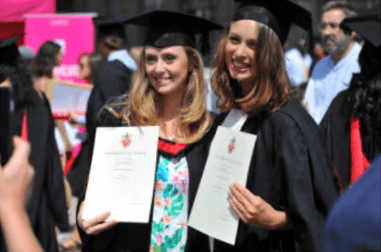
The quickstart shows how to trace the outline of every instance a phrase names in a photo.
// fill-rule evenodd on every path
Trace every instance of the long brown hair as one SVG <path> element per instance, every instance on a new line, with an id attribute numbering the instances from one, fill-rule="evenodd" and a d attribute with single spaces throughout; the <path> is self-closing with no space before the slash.
<path id="1" fill-rule="evenodd" d="M 189 143 L 194 143 L 201 139 L 209 129 L 212 123 L 211 117 L 206 108 L 206 101 L 205 97 L 206 89 L 204 84 L 203 69 L 203 61 L 198 51 L 190 47 L 184 46 L 185 51 L 189 60 L 194 66 L 188 77 L 188 81 L 180 110 L 180 130 L 184 137 L 180 142 Z M 159 122 L 158 117 L 160 109 L 160 96 L 150 84 L 146 76 L 145 63 L 145 50 L 142 51 L 140 58 L 138 68 L 134 74 L 130 92 L 125 100 L 117 102 L 108 106 L 110 107 L 124 105 L 122 112 L 118 114 L 114 113 L 116 117 L 123 118 L 126 123 L 130 125 L 147 126 L 157 125 Z"/>
<path id="2" fill-rule="evenodd" d="M 271 113 L 275 111 L 286 102 L 292 93 L 287 75 L 285 63 L 284 51 L 281 43 L 277 35 L 268 27 L 262 23 L 258 23 L 259 31 L 256 48 L 257 75 L 252 89 L 249 94 L 242 98 L 238 99 L 234 96 L 233 90 L 231 86 L 231 79 L 225 61 L 225 49 L 230 29 L 230 23 L 223 34 L 214 59 L 215 70 L 213 73 L 211 80 L 212 87 L 218 98 L 218 102 L 217 107 L 220 111 L 225 112 L 229 111 L 233 106 L 240 106 L 244 112 L 250 115 L 256 114 L 265 110 L 266 112 Z"/>

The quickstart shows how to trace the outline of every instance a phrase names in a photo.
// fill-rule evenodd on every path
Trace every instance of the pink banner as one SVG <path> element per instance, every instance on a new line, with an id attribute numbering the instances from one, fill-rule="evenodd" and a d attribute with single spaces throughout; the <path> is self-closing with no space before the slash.
<path id="1" fill-rule="evenodd" d="M 92 53 L 94 50 L 94 26 L 92 22 L 91 15 L 87 14 L 65 15 L 60 15 L 49 14 L 45 15 L 27 15 L 25 19 L 25 45 L 33 49 L 36 54 L 40 46 L 45 42 L 49 40 L 53 41 L 59 44 L 63 51 L 63 59 L 61 64 L 62 65 L 54 69 L 54 74 L 58 76 L 63 80 L 79 83 L 84 83 L 82 80 L 78 79 L 78 74 L 79 58 L 82 53 Z"/>
<path id="2" fill-rule="evenodd" d="M 0 0 L 0 22 L 23 22 L 23 14 L 40 13 L 55 13 L 56 9 L 55 0 Z"/>

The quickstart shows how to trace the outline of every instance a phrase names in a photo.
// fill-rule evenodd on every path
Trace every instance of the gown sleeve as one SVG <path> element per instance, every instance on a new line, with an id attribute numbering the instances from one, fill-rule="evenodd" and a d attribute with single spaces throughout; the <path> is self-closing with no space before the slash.
<path id="1" fill-rule="evenodd" d="M 313 251 L 318 249 L 318 243 L 320 239 L 320 229 L 324 222 L 324 217 L 325 213 L 319 211 L 322 207 L 317 205 L 318 201 L 314 191 L 313 180 L 313 169 L 310 155 L 305 138 L 297 123 L 290 116 L 280 114 L 272 116 L 264 125 L 262 132 L 263 139 L 259 139 L 258 146 L 258 153 L 262 156 L 266 155 L 270 162 L 261 159 L 264 157 L 257 156 L 256 168 L 262 171 L 267 179 L 272 179 L 273 182 L 267 181 L 270 185 L 263 196 L 265 200 L 269 202 L 277 209 L 285 211 L 293 224 L 293 229 L 284 231 L 270 231 L 270 236 L 278 237 L 288 251 Z M 261 184 L 260 180 L 261 176 L 256 176 L 256 184 Z M 271 242 L 271 247 L 276 244 Z M 316 148 L 322 148 L 322 146 L 316 146 Z M 260 153 L 265 150 L 267 153 Z M 261 188 L 257 188 L 259 193 Z"/>

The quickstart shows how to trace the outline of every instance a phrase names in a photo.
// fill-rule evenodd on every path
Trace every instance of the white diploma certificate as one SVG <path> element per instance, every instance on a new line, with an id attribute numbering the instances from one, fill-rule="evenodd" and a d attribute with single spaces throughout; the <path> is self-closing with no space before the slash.
<path id="1" fill-rule="evenodd" d="M 114 219 L 119 222 L 148 223 L 152 201 L 154 187 L 157 155 L 159 127 L 155 126 L 148 126 L 146 127 L 101 127 L 97 128 L 93 155 L 86 194 L 83 215 L 83 219 L 91 219 L 107 211 L 112 212 L 108 220 Z"/>
<path id="2" fill-rule="evenodd" d="M 85 85 L 80 85 L 61 83 L 55 83 L 52 94 L 52 99 L 51 103 L 52 111 L 57 113 L 60 112 L 66 112 L 71 110 L 78 112 L 86 112 L 87 104 L 91 91 L 89 87 Z"/>
<path id="3" fill-rule="evenodd" d="M 212 143 L 202 178 L 200 183 L 189 219 L 188 225 L 212 237 L 233 245 L 235 244 L 239 220 L 238 216 L 230 206 L 228 195 L 229 187 L 232 183 L 239 182 L 245 186 L 252 155 L 256 139 L 256 135 L 246 133 L 219 126 Z"/>

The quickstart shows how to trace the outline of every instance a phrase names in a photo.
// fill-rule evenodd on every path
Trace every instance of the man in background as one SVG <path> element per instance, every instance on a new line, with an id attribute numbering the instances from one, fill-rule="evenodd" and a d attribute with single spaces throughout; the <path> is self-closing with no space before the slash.
<path id="1" fill-rule="evenodd" d="M 347 36 L 340 27 L 340 23 L 346 18 L 356 16 L 356 14 L 347 1 L 330 1 L 323 6 L 323 12 L 321 22 L 318 27 L 321 33 L 324 50 L 328 53 L 328 56 L 316 63 L 312 71 L 311 77 L 307 85 L 304 101 L 310 114 L 315 120 L 319 124 L 333 99 L 338 93 L 348 87 L 353 73 L 358 73 L 360 69 L 358 61 L 358 57 L 361 50 L 361 46 L 353 40 L 355 32 Z"/>

